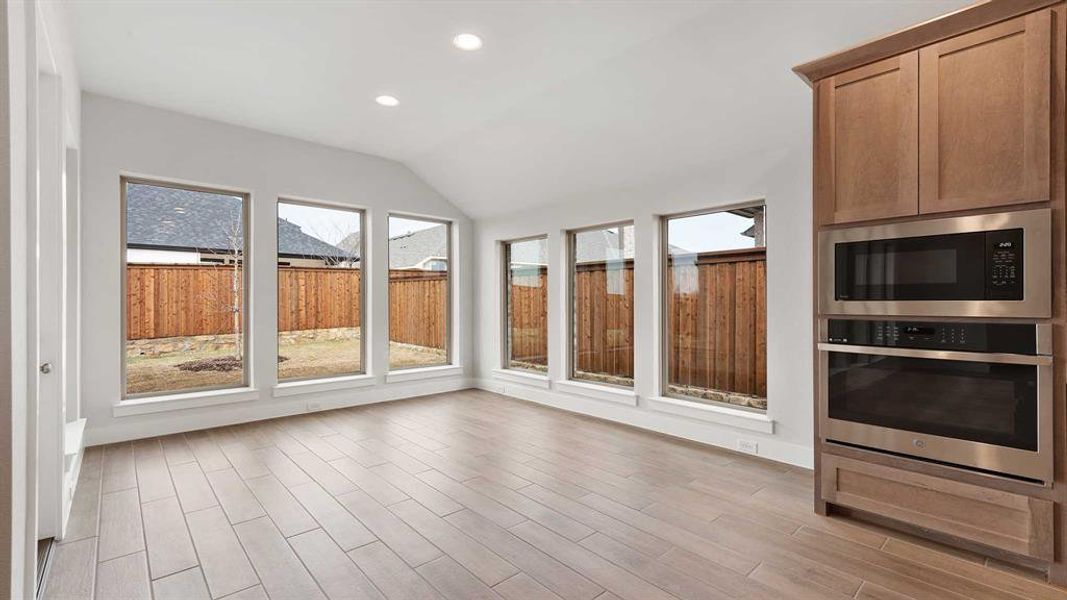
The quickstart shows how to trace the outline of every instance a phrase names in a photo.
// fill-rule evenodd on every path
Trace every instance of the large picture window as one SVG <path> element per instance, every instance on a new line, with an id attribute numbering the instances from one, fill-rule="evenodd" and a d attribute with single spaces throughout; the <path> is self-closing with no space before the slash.
<path id="1" fill-rule="evenodd" d="M 363 373 L 363 301 L 364 297 L 362 211 L 281 199 L 278 203 L 277 238 L 278 293 L 278 377 L 280 381 L 331 377 Z"/>
<path id="2" fill-rule="evenodd" d="M 571 232 L 569 236 L 571 271 L 571 379 L 629 387 L 633 386 L 633 294 L 634 242 L 632 224 L 619 224 Z"/>
<path id="3" fill-rule="evenodd" d="M 389 365 L 392 370 L 449 364 L 451 292 L 451 226 L 448 222 L 410 217 L 389 216 Z"/>
<path id="4" fill-rule="evenodd" d="M 505 368 L 547 373 L 547 254 L 547 238 L 541 237 L 504 243 L 505 287 L 504 291 L 506 323 L 505 332 Z"/>
<path id="5" fill-rule="evenodd" d="M 665 395 L 705 402 L 718 402 L 762 410 L 766 408 L 766 266 L 765 211 L 762 205 L 722 211 L 665 218 L 665 354 Z"/>
<path id="6" fill-rule="evenodd" d="M 124 324 L 124 395 L 129 397 L 241 386 L 246 383 L 246 292 L 247 196 L 229 192 L 129 179 L 122 179 L 125 249 L 123 276 L 125 291 Z"/>

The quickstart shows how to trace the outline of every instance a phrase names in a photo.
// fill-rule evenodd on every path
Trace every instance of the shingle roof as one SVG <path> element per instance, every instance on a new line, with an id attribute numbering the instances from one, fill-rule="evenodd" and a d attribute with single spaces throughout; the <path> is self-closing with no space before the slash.
<path id="1" fill-rule="evenodd" d="M 426 259 L 432 257 L 447 258 L 447 233 L 449 229 L 446 225 L 441 225 L 393 237 L 389 241 L 389 261 L 391 269 L 411 268 L 417 266 Z"/>
<path id="2" fill-rule="evenodd" d="M 126 192 L 127 245 L 135 246 L 229 252 L 235 243 L 240 248 L 243 244 L 243 225 L 241 217 L 241 197 L 222 194 L 151 185 L 129 183 Z M 320 239 L 303 232 L 299 226 L 284 219 L 278 218 L 278 247 L 280 255 L 349 260 L 353 258 L 349 253 Z"/>

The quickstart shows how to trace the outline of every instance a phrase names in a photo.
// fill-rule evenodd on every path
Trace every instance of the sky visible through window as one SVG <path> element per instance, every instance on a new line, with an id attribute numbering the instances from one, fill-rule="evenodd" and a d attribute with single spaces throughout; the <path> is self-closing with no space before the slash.
<path id="1" fill-rule="evenodd" d="M 394 238 L 398 236 L 436 227 L 443 226 L 442 222 L 402 218 L 404 217 L 391 216 L 389 220 L 389 237 Z"/>
<path id="2" fill-rule="evenodd" d="M 741 234 L 754 225 L 754 219 L 725 212 L 718 212 L 688 217 L 668 220 L 668 238 L 672 248 L 681 248 L 687 253 L 718 251 L 755 247 L 755 239 Z M 680 253 L 672 249 L 672 254 Z"/>
<path id="3" fill-rule="evenodd" d="M 340 208 L 332 208 L 280 202 L 278 206 L 278 217 L 300 226 L 303 232 L 331 244 L 338 245 L 347 235 L 360 231 L 360 213 L 351 210 Z"/>

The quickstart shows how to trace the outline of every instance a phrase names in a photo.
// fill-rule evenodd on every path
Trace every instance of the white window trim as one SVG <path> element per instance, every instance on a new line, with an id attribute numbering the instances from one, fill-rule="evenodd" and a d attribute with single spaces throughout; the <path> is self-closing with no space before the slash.
<path id="1" fill-rule="evenodd" d="M 260 396 L 260 390 L 250 387 L 241 387 L 216 390 L 200 391 L 181 394 L 172 394 L 161 396 L 138 397 L 121 401 L 113 405 L 113 417 L 120 417 L 165 412 L 259 400 Z"/>
<path id="2" fill-rule="evenodd" d="M 254 317 L 252 289 L 255 283 L 253 277 L 254 268 L 252 247 L 254 217 L 251 191 L 164 178 L 159 178 L 128 172 L 120 172 L 121 236 L 121 263 L 120 288 L 126 295 L 128 262 L 127 231 L 127 188 L 130 183 L 161 187 L 169 187 L 189 191 L 199 191 L 214 194 L 240 196 L 242 200 L 243 247 L 241 251 L 242 271 L 242 318 L 241 337 L 243 362 L 242 367 L 242 383 L 237 387 L 214 388 L 189 393 L 200 395 L 216 392 L 238 392 L 253 389 L 253 352 L 254 348 L 253 331 Z M 122 405 L 149 404 L 160 401 L 164 397 L 150 393 L 128 395 L 127 388 L 128 365 L 125 346 L 128 342 L 128 316 L 125 301 L 120 308 L 120 323 L 122 346 L 120 357 L 121 398 L 115 409 Z M 171 395 L 166 389 L 166 399 L 184 398 L 188 395 L 180 392 Z M 145 410 L 145 412 L 159 412 L 172 409 Z"/>
<path id="3" fill-rule="evenodd" d="M 634 390 L 620 387 L 569 380 L 559 380 L 552 382 L 552 386 L 559 391 L 604 401 L 612 402 L 629 406 L 638 406 L 638 395 Z"/>
<path id="4" fill-rule="evenodd" d="M 377 383 L 376 376 L 368 374 L 356 375 L 281 382 L 272 387 L 272 397 L 284 397 L 303 394 L 370 387 Z"/>
<path id="5" fill-rule="evenodd" d="M 450 377 L 462 376 L 464 372 L 463 365 L 439 365 L 437 366 L 404 369 L 388 372 L 385 377 L 387 383 L 394 383 Z"/>
<path id="6" fill-rule="evenodd" d="M 647 405 L 650 410 L 663 413 L 716 423 L 742 429 L 773 435 L 776 422 L 764 413 L 716 404 L 697 402 L 668 397 L 659 396 L 646 398 Z"/>
<path id="7" fill-rule="evenodd" d="M 499 368 L 492 371 L 493 378 L 497 380 L 527 385 L 544 389 L 549 389 L 551 386 L 551 380 L 547 375 L 513 369 L 505 369 Z"/>

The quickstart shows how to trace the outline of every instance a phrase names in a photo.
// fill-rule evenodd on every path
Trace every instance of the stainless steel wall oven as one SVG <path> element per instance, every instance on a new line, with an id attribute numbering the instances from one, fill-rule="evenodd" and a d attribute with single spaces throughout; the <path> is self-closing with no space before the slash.
<path id="1" fill-rule="evenodd" d="M 821 434 L 824 439 L 1049 483 L 1052 477 L 1052 365 L 1050 328 L 1048 324 L 831 319 L 827 320 L 824 340 L 819 345 Z"/>

